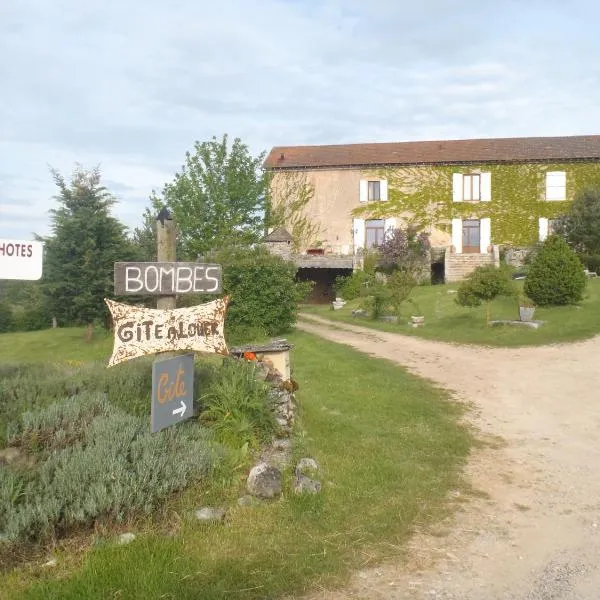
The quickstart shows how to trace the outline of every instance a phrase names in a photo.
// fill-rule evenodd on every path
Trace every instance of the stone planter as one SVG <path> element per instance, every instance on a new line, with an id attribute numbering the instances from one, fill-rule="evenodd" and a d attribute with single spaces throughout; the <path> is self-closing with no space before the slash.
<path id="1" fill-rule="evenodd" d="M 410 322 L 413 328 L 414 327 L 420 327 L 424 325 L 425 317 L 423 316 L 411 316 L 410 318 Z"/>
<path id="2" fill-rule="evenodd" d="M 533 321 L 533 319 L 535 312 L 535 307 L 528 307 L 520 306 L 519 308 L 520 320 L 525 322 L 529 322 Z"/>

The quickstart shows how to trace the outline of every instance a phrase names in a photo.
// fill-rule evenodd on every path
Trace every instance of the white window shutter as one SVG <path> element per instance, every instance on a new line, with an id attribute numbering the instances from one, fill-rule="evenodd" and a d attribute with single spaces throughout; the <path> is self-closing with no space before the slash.
<path id="1" fill-rule="evenodd" d="M 386 218 L 384 221 L 384 238 L 385 240 L 389 234 L 396 228 L 396 219 L 394 218 Z"/>
<path id="2" fill-rule="evenodd" d="M 481 173 L 481 201 L 491 201 L 491 173 Z"/>
<path id="3" fill-rule="evenodd" d="M 548 236 L 549 225 L 548 220 L 547 218 L 539 218 L 539 241 L 544 241 Z"/>
<path id="4" fill-rule="evenodd" d="M 453 202 L 459 202 L 463 200 L 463 177 L 462 173 L 453 173 Z"/>
<path id="5" fill-rule="evenodd" d="M 452 245 L 454 246 L 456 253 L 462 253 L 462 219 L 456 218 L 452 220 Z"/>
<path id="6" fill-rule="evenodd" d="M 359 201 L 362 202 L 368 202 L 368 181 L 366 180 L 360 180 L 359 195 Z"/>
<path id="7" fill-rule="evenodd" d="M 359 249 L 365 247 L 365 219 L 355 218 L 353 221 L 354 250 L 355 255 Z"/>
<path id="8" fill-rule="evenodd" d="M 488 253 L 488 248 L 491 243 L 491 218 L 481 218 L 480 221 L 480 251 L 483 255 Z"/>
<path id="9" fill-rule="evenodd" d="M 388 181 L 386 180 L 381 180 L 380 183 L 380 200 L 383 201 L 387 201 L 388 199 Z"/>

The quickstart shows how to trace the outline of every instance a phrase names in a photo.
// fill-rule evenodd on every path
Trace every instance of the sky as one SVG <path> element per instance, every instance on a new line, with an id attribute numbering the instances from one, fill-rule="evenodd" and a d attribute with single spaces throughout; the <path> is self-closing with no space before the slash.
<path id="1" fill-rule="evenodd" d="M 399 0 L 191 0 L 105 0 L 96 3 L 77 0 L 0 0 L 0 239 L 28 239 L 51 232 L 50 209 L 57 206 L 50 166 L 69 178 L 77 162 L 88 169 L 100 165 L 104 185 L 119 199 L 113 213 L 131 228 L 139 225 L 151 191 L 172 180 L 194 142 L 227 135 L 241 138 L 255 155 L 276 145 L 357 143 L 463 138 L 600 134 L 600 63 L 600 3 L 577 0 L 422 0 L 416 3 Z"/>

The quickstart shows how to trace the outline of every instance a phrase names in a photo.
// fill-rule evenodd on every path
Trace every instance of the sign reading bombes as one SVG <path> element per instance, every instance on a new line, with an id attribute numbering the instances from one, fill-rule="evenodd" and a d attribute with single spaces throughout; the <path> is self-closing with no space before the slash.
<path id="1" fill-rule="evenodd" d="M 228 351 L 224 337 L 224 322 L 228 298 L 224 298 L 200 305 L 180 309 L 162 310 L 132 306 L 107 299 L 105 301 L 112 315 L 115 334 L 113 352 L 108 365 L 110 367 L 131 359 L 150 354 L 187 350 L 198 352 L 217 353 L 227 355 Z"/>
<path id="2" fill-rule="evenodd" d="M 171 262 L 117 262 L 114 266 L 114 283 L 116 295 L 138 295 L 173 296 L 178 294 L 197 293 L 217 294 L 221 292 L 222 286 L 222 269 L 220 265 L 214 264 Z"/>

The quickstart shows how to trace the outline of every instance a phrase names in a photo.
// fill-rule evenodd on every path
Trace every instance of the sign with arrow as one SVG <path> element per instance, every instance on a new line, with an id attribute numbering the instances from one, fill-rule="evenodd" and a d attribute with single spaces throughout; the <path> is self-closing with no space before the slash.
<path id="1" fill-rule="evenodd" d="M 181 421 L 191 417 L 193 413 L 194 381 L 194 354 L 184 354 L 169 358 L 156 360 L 153 364 L 152 381 L 151 430 L 154 433 Z"/>

